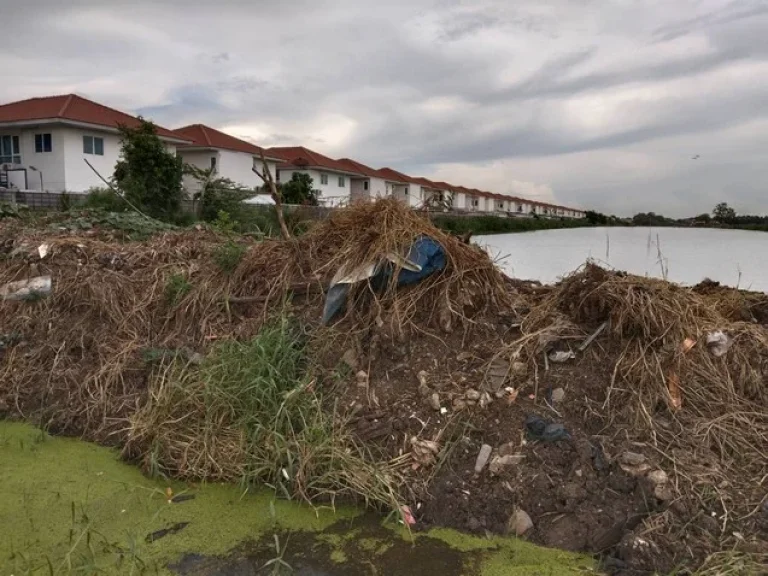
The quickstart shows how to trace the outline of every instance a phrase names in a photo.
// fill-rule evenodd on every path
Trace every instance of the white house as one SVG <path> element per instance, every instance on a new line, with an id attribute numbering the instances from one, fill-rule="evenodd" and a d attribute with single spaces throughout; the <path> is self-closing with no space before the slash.
<path id="1" fill-rule="evenodd" d="M 308 174 L 312 178 L 314 189 L 319 191 L 318 200 L 321 205 L 333 207 L 347 206 L 351 201 L 352 177 L 359 178 L 364 175 L 351 169 L 345 164 L 304 147 L 274 147 L 267 150 L 268 155 L 283 160 L 277 165 L 278 181 L 283 183 L 290 181 L 294 173 Z"/>
<path id="2" fill-rule="evenodd" d="M 270 155 L 258 146 L 202 124 L 194 124 L 173 130 L 173 132 L 191 143 L 177 146 L 177 152 L 186 164 L 205 170 L 214 169 L 215 177 L 226 178 L 241 187 L 254 189 L 263 186 L 263 181 L 252 169 L 256 168 L 261 174 L 263 170 L 261 155 L 263 151 L 272 177 L 277 178 L 276 168 L 281 159 Z M 201 182 L 190 175 L 184 175 L 184 188 L 192 194 L 200 190 Z"/>
<path id="3" fill-rule="evenodd" d="M 396 195 L 396 187 L 404 185 L 397 178 L 381 170 L 377 170 L 354 160 L 347 158 L 342 158 L 337 161 L 344 165 L 352 172 L 357 172 L 361 176 L 351 176 L 351 201 L 362 200 L 369 200 Z"/>
<path id="4" fill-rule="evenodd" d="M 422 205 L 424 199 L 421 192 L 421 185 L 416 181 L 417 179 L 388 167 L 377 170 L 387 181 L 390 185 L 390 195 L 399 200 L 412 207 L 418 207 Z"/>
<path id="5" fill-rule="evenodd" d="M 0 105 L 0 188 L 14 188 L 19 190 L 82 193 L 93 187 L 105 185 L 86 163 L 86 158 L 103 177 L 109 179 L 113 174 L 121 150 L 118 124 L 136 128 L 140 122 L 138 118 L 70 93 L 70 95 L 36 98 Z M 170 152 L 175 152 L 176 146 L 187 141 L 167 129 L 157 126 L 157 133 Z"/>

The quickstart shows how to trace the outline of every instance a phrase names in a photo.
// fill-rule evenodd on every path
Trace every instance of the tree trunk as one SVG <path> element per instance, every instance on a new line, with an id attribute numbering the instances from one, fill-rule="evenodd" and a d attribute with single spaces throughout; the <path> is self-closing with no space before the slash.
<path id="1" fill-rule="evenodd" d="M 272 199 L 275 203 L 275 208 L 282 237 L 286 240 L 291 239 L 291 235 L 287 227 L 284 217 L 282 206 L 282 200 L 281 195 L 278 191 L 268 166 L 263 150 L 261 155 L 263 170 L 263 174 L 260 174 L 254 167 L 253 171 L 268 185 Z"/>

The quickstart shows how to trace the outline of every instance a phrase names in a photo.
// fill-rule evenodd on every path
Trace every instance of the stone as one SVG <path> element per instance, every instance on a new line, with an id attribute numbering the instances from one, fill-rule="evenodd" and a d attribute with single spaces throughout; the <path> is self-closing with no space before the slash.
<path id="1" fill-rule="evenodd" d="M 476 531 L 480 529 L 481 528 L 481 524 L 476 518 L 472 517 L 470 517 L 468 521 L 467 526 L 470 531 Z"/>
<path id="2" fill-rule="evenodd" d="M 459 411 L 467 408 L 467 404 L 465 400 L 460 398 L 455 398 L 457 399 L 454 399 L 452 404 L 455 411 Z"/>
<path id="3" fill-rule="evenodd" d="M 441 406 L 440 405 L 440 399 L 439 394 L 435 393 L 433 393 L 429 398 L 429 404 L 433 410 L 439 411 Z"/>
<path id="4" fill-rule="evenodd" d="M 341 359 L 351 370 L 356 371 L 358 367 L 357 355 L 354 349 L 350 348 L 345 351 Z"/>
<path id="5" fill-rule="evenodd" d="M 512 363 L 511 369 L 513 375 L 521 377 L 526 375 L 528 370 L 526 364 L 522 362 L 517 361 Z"/>
<path id="6" fill-rule="evenodd" d="M 654 491 L 654 496 L 659 500 L 664 502 L 668 502 L 674 500 L 675 496 L 674 491 L 672 487 L 669 483 L 666 483 L 655 486 Z"/>
<path id="7" fill-rule="evenodd" d="M 427 384 L 428 373 L 426 371 L 422 370 L 417 375 L 420 385 L 422 385 L 426 386 Z"/>
<path id="8" fill-rule="evenodd" d="M 525 457 L 521 454 L 510 454 L 512 455 L 498 456 L 494 456 L 491 460 L 489 467 L 489 471 L 492 475 L 497 476 L 503 472 L 507 468 L 519 464 Z"/>
<path id="9" fill-rule="evenodd" d="M 619 458 L 620 463 L 629 466 L 638 466 L 646 462 L 646 457 L 642 454 L 635 453 L 627 451 L 621 454 Z"/>
<path id="10" fill-rule="evenodd" d="M 507 527 L 509 533 L 521 536 L 533 528 L 534 525 L 532 520 L 526 512 L 520 509 L 516 509 L 509 519 Z"/>
<path id="11" fill-rule="evenodd" d="M 469 360 L 473 357 L 473 353 L 472 353 L 468 351 L 463 351 L 457 355 L 457 361 L 461 362 L 465 362 Z"/>
<path id="12" fill-rule="evenodd" d="M 499 446 L 497 450 L 498 455 L 503 457 L 504 456 L 516 454 L 518 449 L 516 442 L 509 442 Z"/>
<path id="13" fill-rule="evenodd" d="M 552 391 L 552 401 L 555 403 L 559 403 L 563 401 L 565 397 L 565 390 L 562 388 L 557 388 Z"/>
<path id="14" fill-rule="evenodd" d="M 487 444 L 483 444 L 477 457 L 474 469 L 476 474 L 480 474 L 488 462 L 492 451 L 492 447 Z"/>
<path id="15" fill-rule="evenodd" d="M 669 479 L 667 474 L 662 470 L 655 470 L 648 473 L 647 478 L 651 482 L 656 486 L 662 485 L 667 483 Z"/>
<path id="16" fill-rule="evenodd" d="M 480 407 L 484 409 L 492 403 L 493 401 L 492 397 L 487 392 L 483 392 L 479 401 Z"/>
<path id="17" fill-rule="evenodd" d="M 418 389 L 419 395 L 423 398 L 425 398 L 429 396 L 432 392 L 428 385 L 424 382 L 420 382 Z"/>
<path id="18" fill-rule="evenodd" d="M 369 381 L 367 372 L 362 370 L 357 372 L 356 377 L 358 387 L 363 388 L 367 388 Z"/>
<path id="19" fill-rule="evenodd" d="M 471 388 L 465 392 L 465 396 L 468 401 L 471 401 L 476 402 L 480 400 L 481 396 L 480 392 Z"/>

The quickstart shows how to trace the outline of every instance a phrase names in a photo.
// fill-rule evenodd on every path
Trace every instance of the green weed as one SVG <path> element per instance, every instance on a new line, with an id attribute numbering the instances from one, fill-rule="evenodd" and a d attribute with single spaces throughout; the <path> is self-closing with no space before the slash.
<path id="1" fill-rule="evenodd" d="M 228 241 L 228 242 L 216 248 L 213 254 L 213 258 L 216 263 L 224 272 L 229 273 L 233 272 L 239 264 L 246 251 L 246 247 L 238 244 L 232 241 Z"/>
<path id="2" fill-rule="evenodd" d="M 165 287 L 165 295 L 166 301 L 169 305 L 174 306 L 178 304 L 192 289 L 192 285 L 184 275 L 179 273 L 174 273 L 169 278 Z"/>

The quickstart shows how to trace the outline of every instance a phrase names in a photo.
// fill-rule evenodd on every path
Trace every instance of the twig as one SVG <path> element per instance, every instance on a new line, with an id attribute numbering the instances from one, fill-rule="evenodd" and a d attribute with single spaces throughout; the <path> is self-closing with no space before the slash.
<path id="1" fill-rule="evenodd" d="M 607 328 L 608 322 L 606 321 L 601 324 L 596 331 L 589 336 L 578 348 L 578 352 L 582 352 L 588 348 L 595 339 Z"/>
<path id="2" fill-rule="evenodd" d="M 145 214 L 129 201 L 124 195 L 120 194 L 118 190 L 98 172 L 88 160 L 89 159 L 84 158 L 84 161 L 99 178 L 120 198 L 124 200 L 129 206 L 139 214 L 143 216 L 149 220 L 152 220 L 152 218 Z"/>

